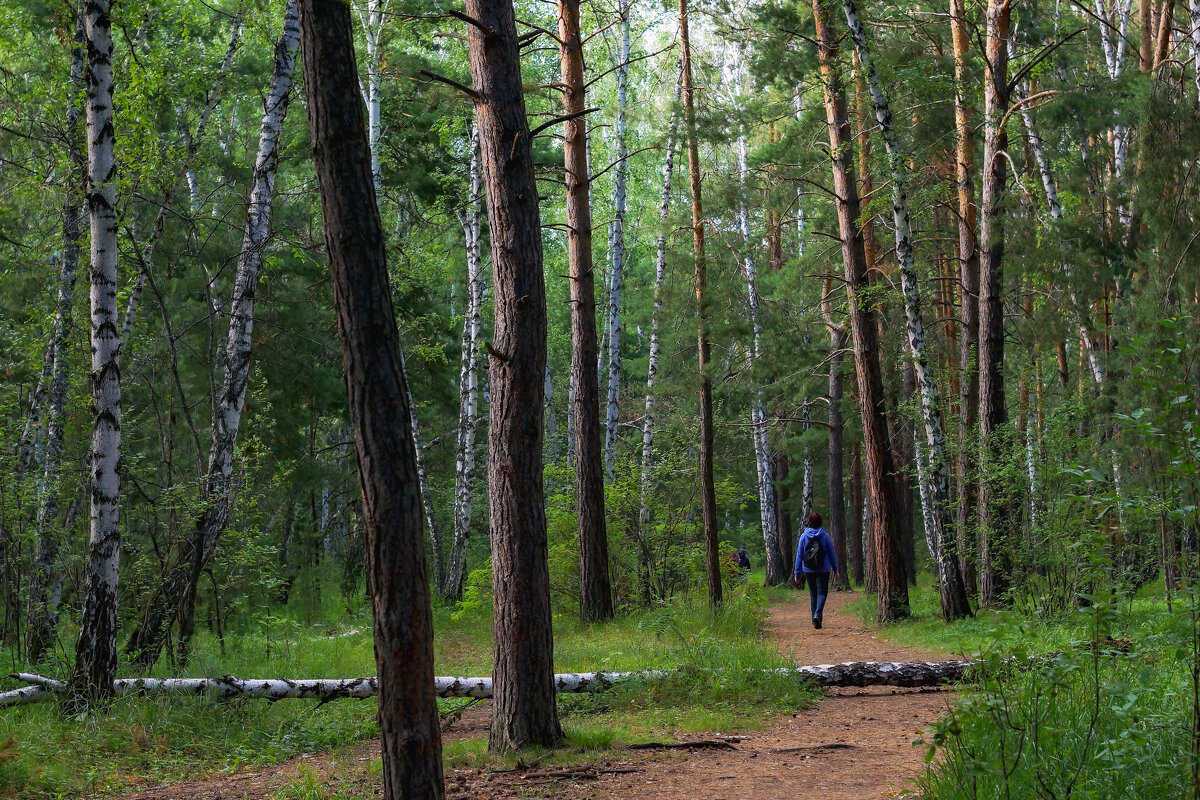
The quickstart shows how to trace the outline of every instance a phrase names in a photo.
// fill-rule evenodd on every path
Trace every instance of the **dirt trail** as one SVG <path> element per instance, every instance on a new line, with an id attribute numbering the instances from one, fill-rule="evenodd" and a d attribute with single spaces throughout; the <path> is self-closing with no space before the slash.
<path id="1" fill-rule="evenodd" d="M 734 750 L 704 750 L 660 756 L 635 756 L 603 766 L 624 772 L 584 780 L 548 780 L 531 783 L 517 776 L 488 774 L 475 770 L 448 770 L 446 796 L 452 800 L 507 798 L 559 798 L 569 800 L 636 797 L 640 800 L 790 800 L 805 795 L 830 800 L 864 800 L 910 796 L 911 780 L 923 766 L 923 751 L 910 744 L 917 734 L 945 711 L 951 695 L 946 691 L 873 687 L 831 690 L 814 708 L 797 712 L 765 730 L 737 738 Z M 767 628 L 782 650 L 802 665 L 862 660 L 893 661 L 945 658 L 942 654 L 902 647 L 879 640 L 841 607 L 857 595 L 831 594 L 822 631 L 812 629 L 806 593 L 797 593 L 794 599 L 773 605 Z M 378 740 L 335 753 L 316 754 L 263 770 L 169 786 L 130 796 L 123 800 L 268 800 L 304 769 L 320 774 L 320 782 L 370 795 L 378 792 L 378 779 L 367 774 L 367 764 L 378 757 Z M 448 740 L 486 734 L 489 709 L 485 706 L 472 709 L 446 733 Z"/>
<path id="2" fill-rule="evenodd" d="M 807 795 L 828 800 L 861 800 L 901 796 L 911 790 L 910 781 L 923 767 L 923 751 L 910 742 L 945 710 L 951 697 L 945 690 L 920 690 L 873 687 L 864 689 L 834 689 L 814 708 L 793 714 L 778 725 L 744 738 L 734 751 L 698 751 L 679 758 L 643 764 L 643 770 L 630 775 L 605 776 L 563 796 L 583 798 L 622 798 L 635 796 L 642 800 L 716 800 L 790 800 Z M 879 641 L 841 607 L 855 595 L 831 594 L 822 631 L 812 629 L 806 593 L 772 608 L 768 629 L 781 648 L 803 665 L 859 660 L 891 661 L 937 659 L 945 656 Z"/>

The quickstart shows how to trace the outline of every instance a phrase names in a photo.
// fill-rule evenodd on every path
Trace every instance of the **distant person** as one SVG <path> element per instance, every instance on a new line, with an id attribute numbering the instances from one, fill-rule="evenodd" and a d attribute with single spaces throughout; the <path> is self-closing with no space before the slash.
<path id="1" fill-rule="evenodd" d="M 794 581 L 799 584 L 802 574 L 808 585 L 813 628 L 821 630 L 823 613 L 829 589 L 830 577 L 840 575 L 832 540 L 829 534 L 822 526 L 823 520 L 820 514 L 815 512 L 810 514 L 805 522 L 806 526 L 799 539 L 794 563 Z"/>
<path id="2" fill-rule="evenodd" d="M 744 547 L 739 547 L 736 553 L 730 555 L 730 560 L 733 564 L 736 570 L 735 579 L 738 584 L 746 584 L 751 568 L 751 564 Z"/>

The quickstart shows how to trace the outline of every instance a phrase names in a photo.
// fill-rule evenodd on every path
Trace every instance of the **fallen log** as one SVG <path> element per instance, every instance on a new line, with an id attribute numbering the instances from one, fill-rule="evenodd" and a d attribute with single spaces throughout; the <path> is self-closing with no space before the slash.
<path id="1" fill-rule="evenodd" d="M 155 695 L 166 694 L 207 695 L 217 699 L 249 697 L 275 701 L 284 699 L 311 698 L 326 702 L 339 699 L 367 699 L 378 694 L 375 676 L 343 679 L 247 679 L 225 676 L 218 678 L 125 678 L 114 681 L 115 695 Z M 975 661 L 954 660 L 930 662 L 852 662 L 784 668 L 777 672 L 807 679 L 822 687 L 858 687 L 876 685 L 907 687 L 935 686 L 960 681 Z M 602 691 L 621 681 L 651 680 L 668 676 L 666 669 L 632 672 L 561 673 L 554 677 L 558 693 L 586 693 Z M 31 673 L 15 673 L 9 677 L 32 685 L 0 693 L 0 708 L 37 702 L 65 692 L 67 687 L 62 681 Z M 492 698 L 492 679 L 488 677 L 436 677 L 434 689 L 439 698 L 468 697 L 483 699 Z"/>

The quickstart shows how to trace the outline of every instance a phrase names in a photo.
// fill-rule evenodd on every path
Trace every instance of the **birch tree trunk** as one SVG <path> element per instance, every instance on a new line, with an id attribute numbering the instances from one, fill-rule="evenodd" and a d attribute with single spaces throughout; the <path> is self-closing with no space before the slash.
<path id="1" fill-rule="evenodd" d="M 558 23 L 564 116 L 577 115 L 564 123 L 564 148 L 571 303 L 572 379 L 575 383 L 576 469 L 580 572 L 580 616 L 586 622 L 610 619 L 613 615 L 608 566 L 607 539 L 599 411 L 599 385 L 593 382 L 597 351 L 590 195 L 587 130 L 584 64 L 580 26 L 579 0 L 558 0 Z M 613 276 L 614 298 L 619 298 L 619 277 Z M 619 378 L 619 356 L 617 352 L 617 373 Z M 614 273 L 620 267 L 614 261 Z"/>
<path id="2" fill-rule="evenodd" d="M 801 525 L 806 527 L 808 517 L 813 512 L 814 474 L 814 465 L 810 446 L 806 445 L 804 449 L 804 455 L 802 465 L 802 484 L 801 499 L 802 503 L 801 520 Z M 811 405 L 808 397 L 803 401 L 801 416 L 802 421 L 801 426 L 802 432 L 806 434 L 811 430 Z"/>
<path id="3" fill-rule="evenodd" d="M 1190 37 L 1193 56 L 1193 66 L 1194 80 L 1197 96 L 1197 101 L 1200 102 L 1200 0 L 1188 0 L 1190 27 Z"/>
<path id="4" fill-rule="evenodd" d="M 68 394 L 68 351 L 71 334 L 74 291 L 78 270 L 82 235 L 83 193 L 80 180 L 84 162 L 80 148 L 82 110 L 72 98 L 66 113 L 67 183 L 62 212 L 63 249 L 60 262 L 54 322 L 48 357 L 51 367 L 46 413 L 46 432 L 42 471 L 37 484 L 38 504 L 35 522 L 35 552 L 33 572 L 30 578 L 24 655 L 28 663 L 35 664 L 55 640 L 60 592 L 54 589 L 63 580 L 59 553 L 62 543 L 62 532 L 57 529 L 66 401 Z M 76 15 L 70 81 L 73 96 L 77 96 L 84 85 L 85 51 L 84 21 L 82 15 Z"/>
<path id="5" fill-rule="evenodd" d="M 754 387 L 754 394 L 751 400 L 751 429 L 756 464 L 757 486 L 760 505 L 760 518 L 766 555 L 765 584 L 771 586 L 785 582 L 790 575 L 781 553 L 776 525 L 777 519 L 770 447 L 765 408 L 755 372 L 755 366 L 761 351 L 760 299 L 757 286 L 756 266 L 751 249 L 750 217 L 747 201 L 747 182 L 748 176 L 746 135 L 744 129 L 740 131 L 737 144 L 739 176 L 739 224 L 744 252 L 742 257 L 743 273 L 747 283 L 748 305 L 748 319 L 751 329 L 751 338 L 749 350 L 749 370 Z M 743 66 L 739 57 L 738 71 L 739 91 Z"/>
<path id="6" fill-rule="evenodd" d="M 958 490 L 956 550 L 968 595 L 975 596 L 977 586 L 973 529 L 977 497 L 974 450 L 969 441 L 976 432 L 978 409 L 978 368 L 977 351 L 979 332 L 979 256 L 976 240 L 977 213 L 974 183 L 974 128 L 971 121 L 972 106 L 967 97 L 967 87 L 971 77 L 968 59 L 970 40 L 966 17 L 966 0 L 950 0 L 950 14 L 955 76 L 955 96 L 958 261 L 961 307 L 960 365 L 961 369 L 959 405 L 961 409 L 956 477 Z"/>
<path id="7" fill-rule="evenodd" d="M 922 505 L 927 529 L 932 529 L 931 553 L 937 565 L 943 617 L 948 622 L 970 615 L 970 606 L 957 561 L 950 546 L 952 525 L 949 512 L 949 492 L 948 463 L 938 385 L 926 351 L 921 297 L 916 275 L 911 224 L 906 189 L 906 161 L 894 129 L 889 104 L 883 92 L 854 0 L 843 0 L 843 9 L 869 88 L 891 169 L 892 200 L 895 246 L 905 304 L 907 342 L 919 389 L 920 407 L 930 462 L 925 466 L 919 437 L 914 437 L 921 484 Z"/>
<path id="8" fill-rule="evenodd" d="M 823 82 L 839 232 L 847 289 L 863 436 L 863 446 L 872 543 L 877 586 L 877 618 L 881 623 L 903 618 L 909 614 L 908 592 L 901 552 L 901 538 L 897 516 L 892 455 L 888 445 L 887 419 L 879 356 L 879 348 L 875 309 L 868 298 L 870 288 L 862 232 L 857 223 L 861 213 L 854 169 L 853 148 L 843 86 L 836 67 L 839 45 L 830 25 L 826 0 L 813 0 L 820 69 Z"/>
<path id="9" fill-rule="evenodd" d="M 83 591 L 83 609 L 70 684 L 75 693 L 97 699 L 111 696 L 116 667 L 117 592 L 120 549 L 119 503 L 120 493 L 121 398 L 117 293 L 117 260 L 116 165 L 114 157 L 112 41 L 109 0 L 86 0 L 84 6 L 86 51 L 86 106 L 88 163 L 85 194 L 90 222 L 90 289 L 93 423 L 89 459 L 89 486 L 91 501 L 89 551 Z"/>
<path id="10" fill-rule="evenodd" d="M 648 537 L 651 519 L 649 497 L 652 469 L 653 444 L 655 417 L 655 380 L 657 375 L 661 350 L 660 331 L 663 300 L 662 295 L 666 272 L 667 231 L 679 120 L 678 108 L 682 90 L 682 61 L 680 61 L 666 143 L 662 188 L 659 206 L 659 230 L 656 243 L 655 276 L 645 400 L 645 413 L 643 418 L 639 521 L 639 527 L 643 541 Z"/>
<path id="11" fill-rule="evenodd" d="M 980 471 L 978 509 L 981 547 L 981 602 L 985 605 L 997 605 L 1008 590 L 1009 568 L 1007 554 L 1012 544 L 1013 515 L 1003 499 L 1003 488 L 993 473 L 994 465 L 1008 449 L 1008 417 L 1003 376 L 1004 342 L 1003 300 L 1004 202 L 1007 178 L 1007 135 L 1001 123 L 1009 107 L 1008 64 L 1007 40 L 1010 34 L 1011 0 L 988 0 L 986 19 L 985 125 L 981 239 L 983 251 L 980 274 L 979 409 L 980 437 Z"/>
<path id="12" fill-rule="evenodd" d="M 307 106 L 312 148 L 321 194 L 325 233 L 362 494 L 379 695 L 378 720 L 382 736 L 383 788 L 386 800 L 441 800 L 444 796 L 439 719 L 433 687 L 433 626 L 416 468 L 416 450 L 409 421 L 412 415 L 386 265 L 386 244 L 372 178 L 370 150 L 360 96 L 349 5 L 341 0 L 303 0 L 299 7 Z"/>
<path id="13" fill-rule="evenodd" d="M 212 433 L 201 499 L 206 505 L 194 525 L 191 541 L 183 557 L 151 599 L 126 648 L 143 667 L 156 662 L 174 617 L 178 617 L 181 654 L 185 661 L 194 624 L 195 595 L 203 566 L 210 560 L 229 521 L 233 500 L 233 463 L 248 384 L 252 354 L 254 310 L 258 282 L 270 233 L 271 207 L 279 155 L 279 142 L 290 98 L 300 34 L 296 0 L 288 0 L 281 36 L 276 44 L 272 79 L 265 101 L 242 242 L 233 285 L 221 383 L 213 408 Z"/>
<path id="14" fill-rule="evenodd" d="M 489 349 L 490 422 L 488 463 L 494 596 L 494 700 L 489 748 L 494 751 L 512 751 L 530 745 L 551 746 L 561 738 L 553 679 L 553 643 L 543 482 L 543 382 L 546 360 L 547 313 L 538 197 L 520 66 L 518 38 L 513 3 L 490 0 L 467 0 L 466 13 L 481 24 L 468 26 L 470 57 L 485 186 L 487 190 L 495 306 L 495 341 Z"/>
<path id="15" fill-rule="evenodd" d="M 479 341 L 482 328 L 482 312 L 484 281 L 481 246 L 482 182 L 477 125 L 472 120 L 468 136 L 470 159 L 468 187 L 469 195 L 465 210 L 457 214 L 465 236 L 467 268 L 467 310 L 464 318 L 460 365 L 460 404 L 456 451 L 455 492 L 451 551 L 442 586 L 442 597 L 455 600 L 461 598 L 466 575 L 466 558 L 469 541 L 475 480 L 475 447 L 479 418 Z"/>
<path id="16" fill-rule="evenodd" d="M 625 252 L 625 220 L 627 209 L 628 150 L 627 133 L 627 105 L 630 49 L 630 22 L 631 0 L 623 0 L 617 9 L 621 19 L 617 54 L 616 79 L 617 84 L 615 130 L 615 165 L 612 191 L 613 219 L 609 226 L 609 245 L 610 263 L 607 337 L 608 372 L 604 458 L 605 474 L 608 480 L 613 480 L 618 428 L 621 368 L 620 325 L 621 297 L 624 270 L 627 260 Z"/>
<path id="17" fill-rule="evenodd" d="M 694 269 L 694 288 L 697 306 L 697 323 L 698 361 L 700 384 L 700 429 L 699 477 L 709 606 L 714 609 L 722 603 L 722 589 L 718 547 L 717 514 L 713 468 L 714 433 L 713 428 L 712 387 L 709 365 L 711 356 L 708 328 L 707 272 L 701 177 L 695 110 L 694 90 L 688 22 L 688 0 L 679 0 L 679 14 L 684 106 L 687 137 L 692 217 Z"/>

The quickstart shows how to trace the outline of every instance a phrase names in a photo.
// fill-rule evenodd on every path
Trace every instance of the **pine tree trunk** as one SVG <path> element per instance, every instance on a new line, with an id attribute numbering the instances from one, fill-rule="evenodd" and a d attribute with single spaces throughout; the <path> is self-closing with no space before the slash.
<path id="1" fill-rule="evenodd" d="M 301 0 L 300 16 L 312 149 L 320 186 L 326 240 L 362 494 L 379 693 L 378 716 L 382 739 L 384 797 L 390 800 L 444 797 L 438 712 L 433 691 L 433 636 L 430 592 L 426 569 L 421 506 L 409 403 L 386 263 L 386 245 L 372 179 L 370 151 L 360 96 L 349 5 L 341 0 Z"/>
<path id="2" fill-rule="evenodd" d="M 832 278 L 826 278 L 822 294 L 821 309 L 830 339 L 831 354 L 829 359 L 828 410 L 829 437 L 828 441 L 829 463 L 829 522 L 842 571 L 837 580 L 837 588 L 849 591 L 852 587 L 850 581 L 851 561 L 849 544 L 854 538 L 846 528 L 845 487 L 843 463 L 843 445 L 844 425 L 842 415 L 843 383 L 842 366 L 846 335 L 841 325 L 837 324 L 833 314 L 832 293 L 833 289 Z M 851 514 L 855 513 L 852 500 Z"/>
<path id="3" fill-rule="evenodd" d="M 850 559 L 853 582 L 863 586 L 865 591 L 869 593 L 874 591 L 874 587 L 867 585 L 867 560 L 865 556 L 865 548 L 867 536 L 865 524 L 861 448 L 860 442 L 855 442 L 852 449 L 851 464 L 851 509 L 853 521 L 851 526 Z"/>
<path id="4" fill-rule="evenodd" d="M 896 510 L 893 461 L 887 438 L 887 419 L 879 357 L 879 348 L 875 309 L 868 299 L 869 285 L 862 233 L 857 224 L 860 213 L 858 190 L 855 180 L 852 143 L 844 93 L 836 67 L 838 44 L 830 25 L 825 0 L 814 0 L 813 5 L 832 159 L 835 197 L 847 289 L 863 436 L 868 502 L 870 509 L 870 537 L 873 545 L 877 588 L 877 619 L 884 623 L 908 616 L 908 593 L 901 551 L 901 538 Z"/>
<path id="5" fill-rule="evenodd" d="M 989 67 L 985 74 L 985 123 L 981 237 L 983 255 L 980 271 L 979 410 L 980 436 L 980 470 L 978 508 L 981 549 L 981 603 L 990 606 L 1001 602 L 1008 589 L 1010 574 L 1008 551 L 1013 545 L 1014 517 L 1005 496 L 1003 484 L 994 473 L 1010 446 L 1003 371 L 1004 353 L 1003 288 L 1004 210 L 1008 165 L 1006 132 L 1000 123 L 1009 106 L 1007 41 L 1010 34 L 1011 0 L 989 0 L 986 13 L 986 59 Z"/>
<path id="6" fill-rule="evenodd" d="M 80 182 L 83 159 L 80 149 L 82 110 L 72 98 L 66 114 L 66 136 L 68 168 L 66 195 L 62 211 L 63 248 L 60 262 L 54 322 L 48 359 L 51 363 L 49 389 L 46 399 L 46 431 L 42 470 L 37 486 L 38 504 L 35 521 L 35 558 L 29 584 L 25 653 L 26 663 L 35 664 L 53 643 L 56 635 L 59 593 L 54 588 L 62 579 L 59 553 L 63 539 L 58 519 L 61 468 L 66 404 L 68 396 L 68 350 L 71 334 L 74 291 L 79 266 L 83 215 L 83 193 Z M 85 61 L 83 16 L 76 15 L 70 82 L 75 98 L 83 88 Z"/>
<path id="7" fill-rule="evenodd" d="M 460 401 L 456 451 L 455 492 L 451 551 L 441 589 L 443 597 L 454 600 L 461 598 L 466 576 L 466 559 L 469 542 L 475 481 L 475 445 L 479 419 L 479 343 L 482 326 L 482 313 L 484 282 L 481 242 L 481 225 L 483 194 L 477 125 L 472 120 L 468 136 L 470 159 L 468 186 L 469 195 L 465 210 L 459 213 L 459 221 L 465 236 L 467 269 L 467 309 L 463 324 L 459 383 Z"/>
<path id="8" fill-rule="evenodd" d="M 494 596 L 494 701 L 489 748 L 494 751 L 510 751 L 533 745 L 551 746 L 561 738 L 553 679 L 553 652 L 542 456 L 543 423 L 542 412 L 547 323 L 538 196 L 521 76 L 515 16 L 511 1 L 468 0 L 465 12 L 481 24 L 468 26 L 472 78 L 479 101 L 476 108 L 490 228 L 494 282 L 495 334 L 489 353 L 490 414 L 488 467 Z"/>
<path id="9" fill-rule="evenodd" d="M 625 249 L 625 220 L 627 209 L 628 150 L 627 135 L 627 108 L 629 65 L 631 46 L 630 23 L 631 0 L 622 0 L 617 10 L 621 18 L 615 71 L 617 85 L 614 141 L 616 162 L 612 187 L 613 218 L 609 226 L 609 246 L 610 264 L 608 302 L 607 393 L 604 459 L 605 474 L 609 480 L 613 480 L 618 430 L 621 367 L 620 324 L 621 298 L 624 270 L 627 260 Z"/>
<path id="10" fill-rule="evenodd" d="M 639 529 L 643 542 L 649 538 L 651 517 L 650 506 L 650 486 L 652 474 L 652 450 L 656 408 L 655 385 L 661 351 L 660 330 L 663 299 L 662 295 L 666 274 L 667 231 L 679 120 L 678 107 L 682 90 L 682 60 L 675 88 L 673 105 L 665 148 L 662 188 L 659 207 L 659 230 L 656 243 L 655 274 L 654 290 L 643 424 L 639 520 Z"/>
<path id="11" fill-rule="evenodd" d="M 765 549 L 765 585 L 770 586 L 785 582 L 789 577 L 787 565 L 781 555 L 776 524 L 775 495 L 765 408 L 754 370 L 761 348 L 760 298 L 758 293 L 756 267 L 751 248 L 751 235 L 746 183 L 748 175 L 746 134 L 742 130 L 737 143 L 739 174 L 739 212 L 738 217 L 744 251 L 742 258 L 743 274 L 747 284 L 748 305 L 747 310 L 751 334 L 749 353 L 749 371 L 756 388 L 751 399 L 751 427 L 756 466 L 757 486 L 760 505 L 760 520 Z M 739 62 L 739 84 L 742 66 Z"/>
<path id="12" fill-rule="evenodd" d="M 587 122 L 582 116 L 564 122 L 564 147 L 568 238 L 568 254 L 571 294 L 572 378 L 575 384 L 576 466 L 580 569 L 580 616 L 585 621 L 609 620 L 613 615 L 608 563 L 603 467 L 599 413 L 599 389 L 592 366 L 597 362 L 597 343 L 588 157 Z M 558 24 L 564 115 L 582 114 L 586 108 L 584 65 L 579 16 L 579 0 L 560 0 Z M 619 278 L 614 276 L 613 287 L 618 286 Z"/>
<path id="13" fill-rule="evenodd" d="M 965 585 L 970 596 L 977 595 L 977 588 L 974 526 L 977 494 L 974 452 L 970 442 L 976 431 L 978 407 L 978 371 L 977 350 L 979 331 L 979 256 L 976 240 L 977 221 L 974 182 L 974 128 L 971 121 L 971 107 L 967 94 L 968 81 L 972 78 L 967 58 L 970 44 L 966 15 L 966 0 L 950 0 L 950 13 L 955 75 L 955 94 L 958 261 L 961 303 L 960 369 L 960 402 L 959 452 L 956 465 L 956 478 L 958 490 L 957 517 L 957 540 L 951 544 L 957 552 Z"/>
<path id="14" fill-rule="evenodd" d="M 114 157 L 112 40 L 109 0 L 86 0 L 84 7 L 87 57 L 86 78 L 86 104 L 88 164 L 85 194 L 90 222 L 90 286 L 93 424 L 89 460 L 89 486 L 91 501 L 89 552 L 84 584 L 83 609 L 70 683 L 75 693 L 96 698 L 111 696 L 117 663 L 116 643 L 118 574 L 120 549 L 119 503 L 120 493 L 121 398 L 117 293 L 117 262 L 116 165 Z"/>
<path id="15" fill-rule="evenodd" d="M 699 461 L 701 505 L 709 606 L 715 609 L 722 601 L 722 594 L 713 459 L 714 442 L 712 388 L 709 364 L 711 357 L 708 327 L 707 271 L 700 163 L 695 111 L 694 88 L 688 22 L 688 0 L 680 0 L 679 8 L 683 71 L 683 94 L 687 137 L 692 217 L 694 268 L 694 287 L 697 305 L 697 333 L 700 388 L 700 456 Z"/>

